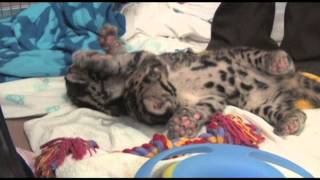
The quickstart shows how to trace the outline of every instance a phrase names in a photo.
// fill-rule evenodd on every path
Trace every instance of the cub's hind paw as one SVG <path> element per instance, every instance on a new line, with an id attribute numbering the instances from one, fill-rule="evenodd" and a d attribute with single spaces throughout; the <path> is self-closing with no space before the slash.
<path id="1" fill-rule="evenodd" d="M 283 120 L 283 121 L 278 122 L 274 130 L 275 134 L 279 135 L 280 136 L 295 135 L 299 135 L 302 131 L 303 130 L 305 125 L 306 115 L 304 112 L 300 111 L 295 111 L 293 112 L 288 114 Z"/>
<path id="2" fill-rule="evenodd" d="M 276 50 L 278 51 L 273 52 L 272 57 L 266 64 L 267 72 L 273 75 L 283 75 L 291 73 L 295 71 L 294 63 L 293 62 L 291 58 L 285 51 L 281 50 Z"/>
<path id="3" fill-rule="evenodd" d="M 106 25 L 105 25 L 101 31 L 99 39 L 101 46 L 106 48 L 110 51 L 114 50 L 114 49 L 122 47 L 121 46 L 121 44 L 118 39 L 118 28 L 115 26 L 108 24 Z"/>

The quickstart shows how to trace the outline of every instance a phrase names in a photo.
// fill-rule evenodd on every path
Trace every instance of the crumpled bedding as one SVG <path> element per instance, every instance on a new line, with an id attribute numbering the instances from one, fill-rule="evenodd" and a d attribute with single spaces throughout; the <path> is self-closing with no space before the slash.
<path id="1" fill-rule="evenodd" d="M 40 154 L 40 145 L 59 137 L 80 137 L 87 140 L 95 140 L 101 148 L 91 158 L 88 153 L 84 160 L 76 161 L 69 156 L 63 165 L 58 168 L 56 172 L 56 177 L 133 177 L 137 171 L 148 159 L 148 158 L 120 152 L 126 148 L 132 148 L 149 142 L 152 137 L 155 133 L 164 132 L 164 126 L 157 126 L 151 127 L 126 117 L 121 117 L 117 118 L 106 115 L 100 112 L 84 108 L 79 108 L 69 107 L 50 114 L 44 117 L 31 120 L 24 124 L 24 128 L 30 142 L 31 147 L 36 155 Z M 285 138 L 280 138 L 273 133 L 273 128 L 265 121 L 259 117 L 251 113 L 232 106 L 227 106 L 223 113 L 239 115 L 247 119 L 262 131 L 262 135 L 267 139 L 259 145 L 260 149 L 273 153 L 288 159 L 300 165 L 316 177 L 320 177 L 320 156 L 318 152 L 320 151 L 320 144 L 317 140 L 320 136 L 318 129 L 320 122 L 317 117 L 320 115 L 320 109 L 305 110 L 308 116 L 305 129 L 300 136 L 289 136 Z M 180 159 L 168 160 L 163 161 L 155 168 L 155 174 L 159 174 L 162 169 L 173 162 L 181 160 L 186 157 Z M 276 167 L 287 177 L 298 177 L 300 176 L 283 168 Z M 200 133 L 204 133 L 204 127 Z"/>
<path id="2" fill-rule="evenodd" d="M 39 146 L 44 143 L 54 138 L 68 136 L 73 137 L 77 136 L 97 141 L 101 148 L 93 157 L 87 157 L 81 161 L 75 161 L 68 157 L 66 161 L 57 171 L 57 177 L 133 177 L 135 173 L 148 158 L 119 152 L 113 152 L 140 145 L 149 141 L 154 133 L 164 131 L 162 126 L 150 127 L 131 120 L 126 117 L 116 118 L 91 110 L 72 106 L 65 97 L 65 87 L 63 77 L 41 77 L 28 79 L 0 84 L 0 101 L 6 118 L 29 116 L 37 114 L 49 114 L 42 118 L 38 118 L 25 123 L 25 131 L 35 154 L 39 154 Z M 180 4 L 176 3 L 130 3 L 123 11 L 128 23 L 127 30 L 122 39 L 127 43 L 126 47 L 130 52 L 143 49 L 158 53 L 166 51 L 174 51 L 178 49 L 191 48 L 195 51 L 201 51 L 206 47 L 209 36 L 209 30 L 203 27 L 208 27 L 210 18 L 207 13 L 195 13 L 191 7 L 191 3 Z M 293 136 L 283 139 L 276 136 L 272 133 L 272 127 L 260 118 L 250 113 L 234 107 L 227 107 L 224 112 L 230 112 L 244 114 L 251 117 L 252 123 L 262 129 L 267 141 L 261 144 L 261 149 L 277 154 L 295 162 L 309 171 L 316 177 L 320 177 L 320 157 L 318 153 L 320 149 L 320 145 L 317 140 L 319 135 L 319 109 L 305 110 L 308 118 L 305 131 L 298 137 Z M 210 12 L 211 17 L 220 3 L 203 3 L 202 12 Z M 159 169 L 164 166 L 175 160 L 167 160 L 158 165 Z M 175 21 L 171 24 L 160 19 L 164 16 Z M 281 169 L 288 177 L 296 177 L 296 175 Z M 152 21 L 145 18 L 152 13 Z M 147 7 L 153 7 L 149 11 Z M 204 28 L 194 28 L 199 26 Z"/>
<path id="3" fill-rule="evenodd" d="M 123 13 L 126 18 L 127 26 L 127 32 L 121 37 L 126 43 L 126 47 L 129 52 L 141 50 L 147 50 L 157 54 L 165 52 L 172 52 L 178 49 L 183 49 L 190 48 L 197 52 L 204 50 L 210 40 L 211 26 L 211 21 L 216 10 L 220 3 L 218 2 L 209 2 L 207 3 L 186 3 L 182 4 L 178 3 L 130 3 L 123 8 L 121 12 Z"/>
<path id="4" fill-rule="evenodd" d="M 82 49 L 94 49 L 101 50 L 97 35 L 101 28 L 105 23 L 109 23 L 118 27 L 120 35 L 124 34 L 126 25 L 124 16 L 113 9 L 115 3 L 103 3 L 99 2 L 91 3 L 78 3 L 74 2 L 64 3 L 36 3 L 12 18 L 7 19 L 0 21 L 0 83 L 28 77 L 36 77 L 59 76 L 64 74 L 71 63 L 71 54 L 77 50 Z"/>
<path id="5" fill-rule="evenodd" d="M 2 83 L 0 83 L 0 102 L 3 112 L 5 119 L 22 117 L 39 116 L 44 115 L 48 113 L 54 112 L 66 106 L 70 106 L 70 102 L 66 95 L 66 90 L 64 78 L 60 76 L 58 77 L 31 78 Z"/>
<path id="6" fill-rule="evenodd" d="M 127 50 L 131 52 L 141 50 L 147 50 L 157 54 L 165 52 L 172 52 L 178 49 L 183 49 L 190 48 L 197 52 L 205 50 L 211 37 L 211 23 L 215 13 L 221 2 L 194 2 L 182 3 L 170 2 L 168 3 L 128 3 L 121 11 L 124 15 L 126 17 L 127 27 L 126 33 L 121 37 L 126 43 Z M 276 2 L 275 19 L 272 31 L 270 36 L 278 43 L 281 43 L 283 36 L 284 12 L 286 4 L 285 2 Z"/>

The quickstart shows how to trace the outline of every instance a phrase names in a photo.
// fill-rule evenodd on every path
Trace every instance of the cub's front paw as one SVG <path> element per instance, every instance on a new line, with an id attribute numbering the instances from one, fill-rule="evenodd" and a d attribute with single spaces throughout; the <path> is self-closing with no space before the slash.
<path id="1" fill-rule="evenodd" d="M 186 109 L 182 109 L 174 114 L 173 116 L 169 121 L 167 126 L 168 130 L 168 134 L 167 134 L 170 139 L 172 139 L 180 137 L 195 137 L 204 123 L 204 122 L 203 118 L 201 114 L 196 112 L 192 112 Z"/>

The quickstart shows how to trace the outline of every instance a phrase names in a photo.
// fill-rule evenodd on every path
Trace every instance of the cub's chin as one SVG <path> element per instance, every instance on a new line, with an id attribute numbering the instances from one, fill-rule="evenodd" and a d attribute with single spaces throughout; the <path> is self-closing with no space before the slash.
<path id="1" fill-rule="evenodd" d="M 150 112 L 145 112 L 142 114 L 140 114 L 136 117 L 141 117 L 141 119 L 137 119 L 140 121 L 149 125 L 153 125 L 166 124 L 168 121 L 173 115 L 173 110 L 169 109 L 164 113 L 162 114 Z"/>

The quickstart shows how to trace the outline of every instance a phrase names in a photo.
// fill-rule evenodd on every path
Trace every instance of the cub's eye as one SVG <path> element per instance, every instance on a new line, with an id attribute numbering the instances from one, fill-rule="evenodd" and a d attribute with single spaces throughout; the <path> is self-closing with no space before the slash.
<path id="1" fill-rule="evenodd" d="M 161 71 L 159 67 L 154 67 L 150 68 L 150 69 L 147 75 L 144 80 L 147 84 L 148 83 L 154 82 L 160 79 L 161 77 Z"/>
<path id="2" fill-rule="evenodd" d="M 152 67 L 149 72 L 148 76 L 153 79 L 159 79 L 161 75 L 161 72 L 159 67 Z"/>

